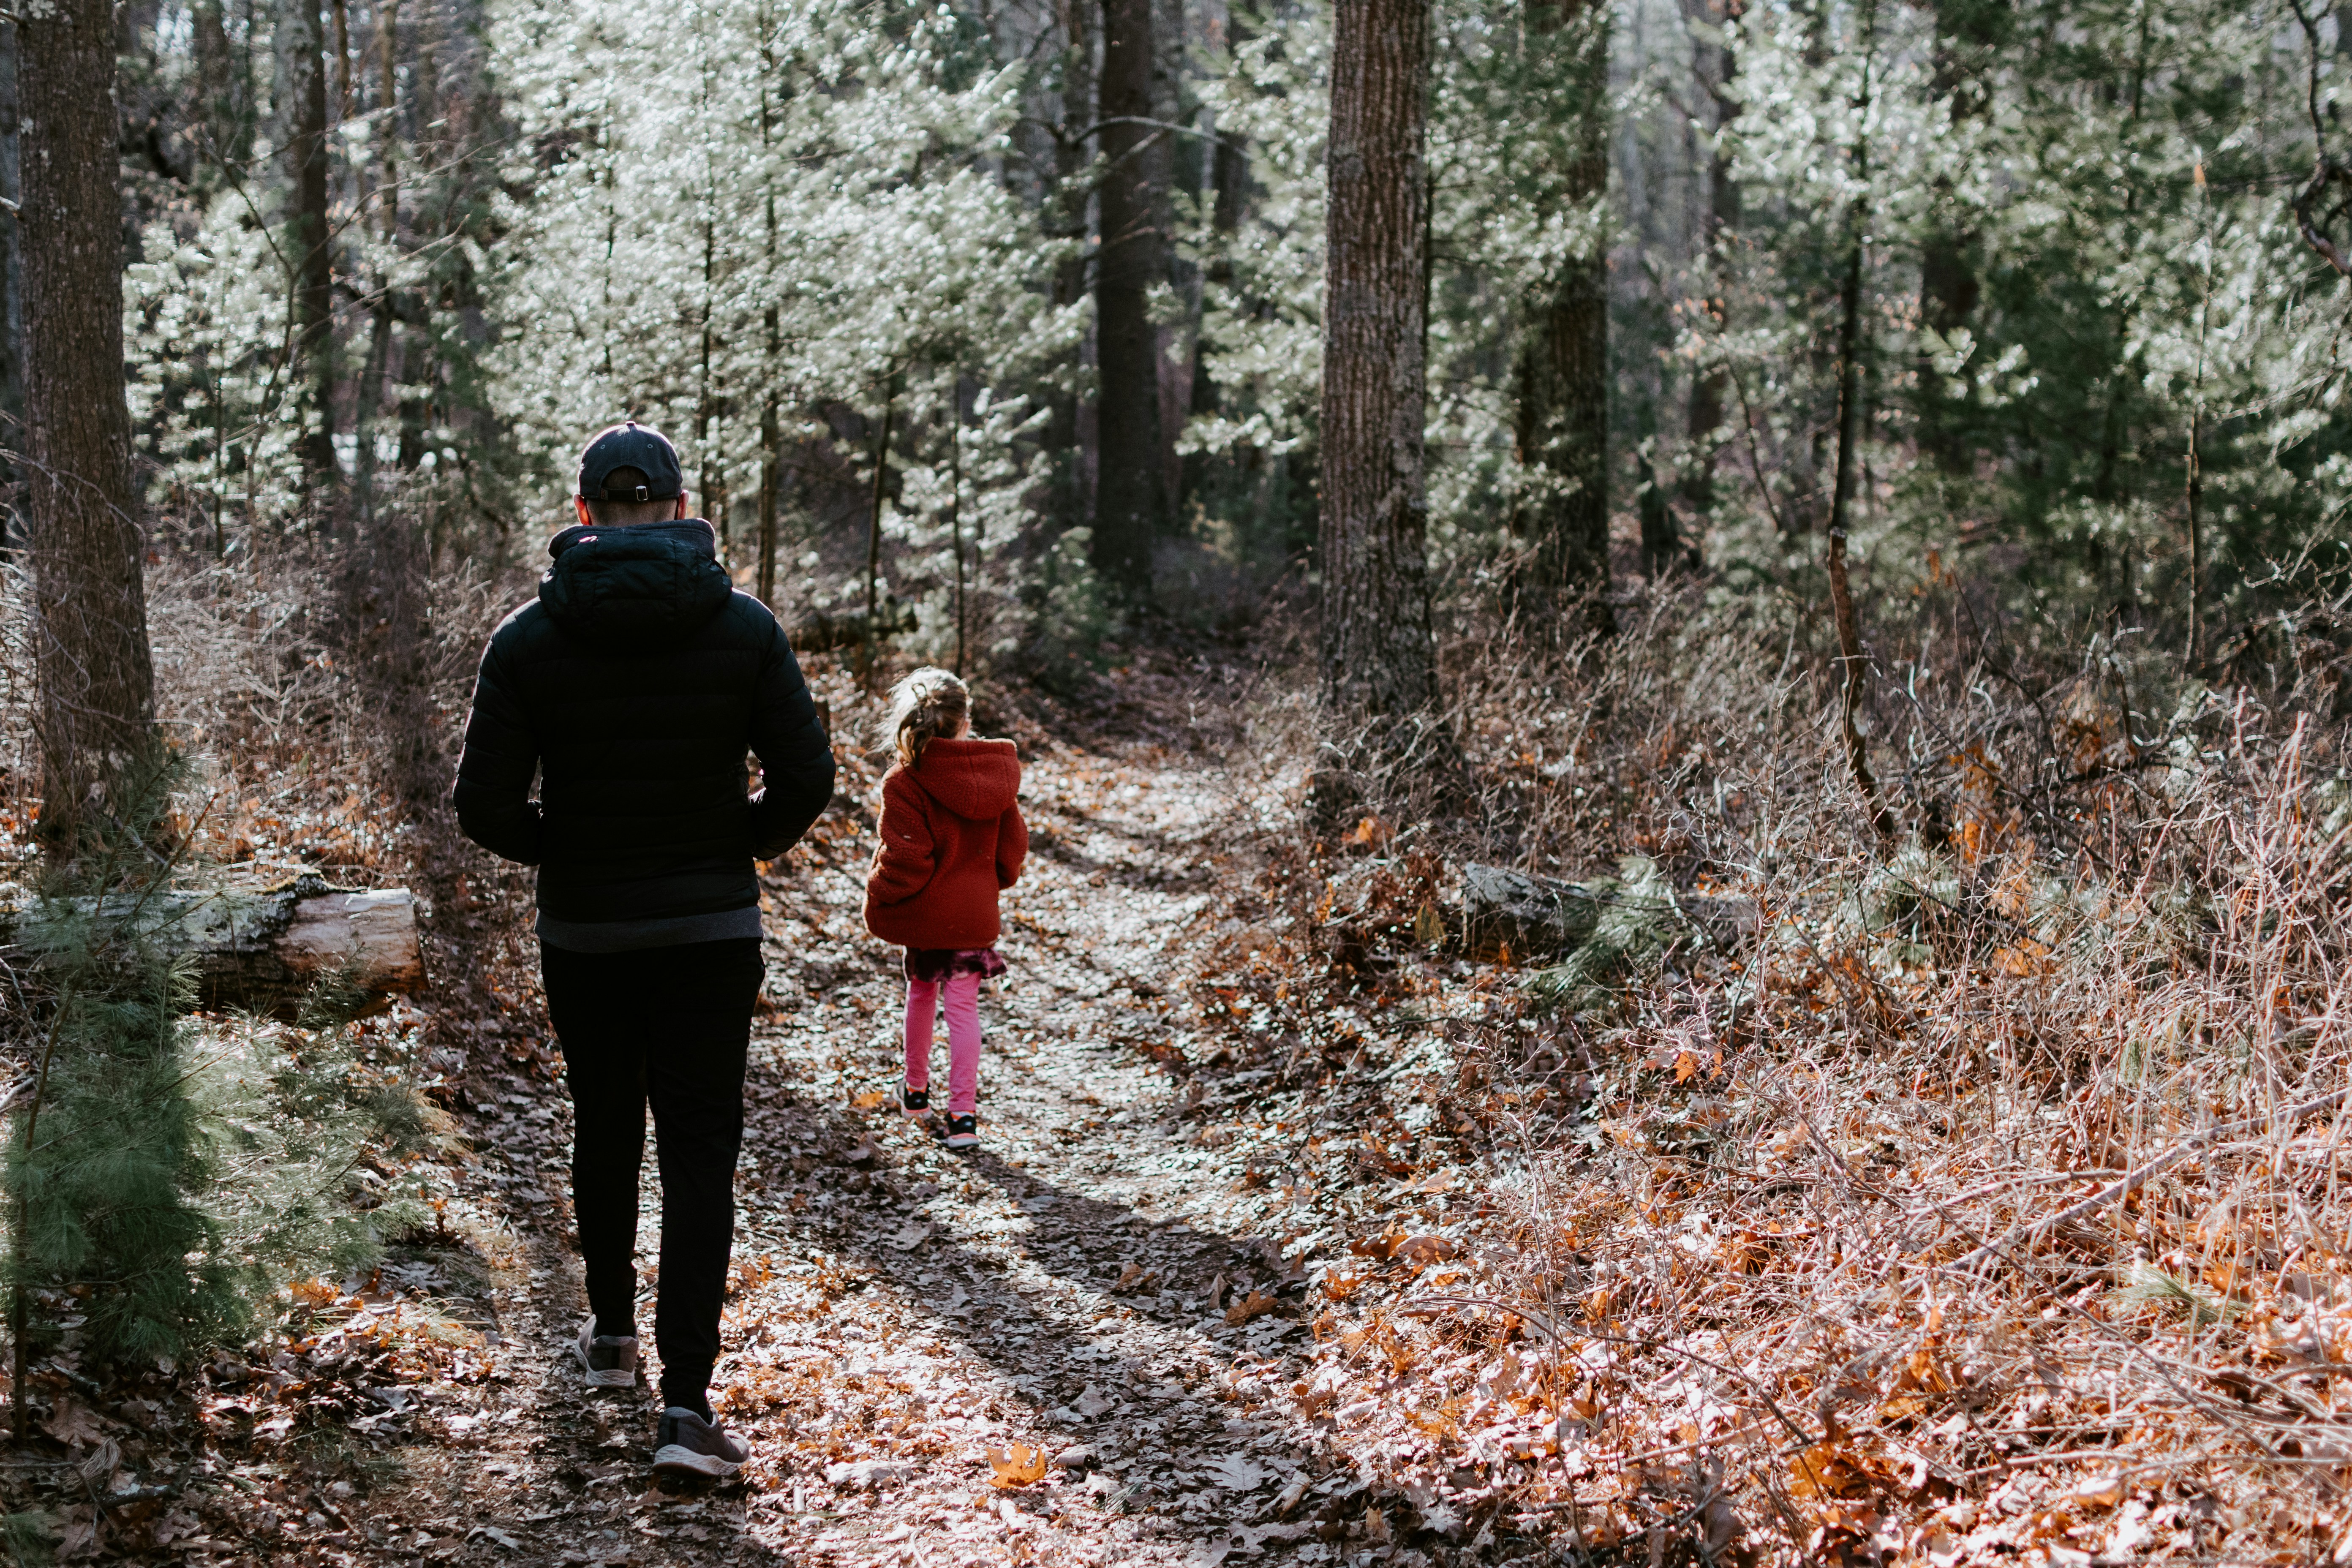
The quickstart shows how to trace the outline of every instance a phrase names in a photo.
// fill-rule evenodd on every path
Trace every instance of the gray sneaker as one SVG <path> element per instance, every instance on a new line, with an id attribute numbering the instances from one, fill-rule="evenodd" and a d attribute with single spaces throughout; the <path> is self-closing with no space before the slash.
<path id="1" fill-rule="evenodd" d="M 634 1337 L 595 1336 L 593 1316 L 584 1321 L 572 1348 L 574 1357 L 583 1371 L 588 1388 L 631 1388 L 635 1384 L 637 1362 L 637 1340 Z"/>
<path id="2" fill-rule="evenodd" d="M 687 1475 L 720 1479 L 733 1476 L 750 1458 L 748 1447 L 695 1412 L 680 1407 L 666 1407 L 660 1417 L 653 1468 L 656 1474 Z"/>

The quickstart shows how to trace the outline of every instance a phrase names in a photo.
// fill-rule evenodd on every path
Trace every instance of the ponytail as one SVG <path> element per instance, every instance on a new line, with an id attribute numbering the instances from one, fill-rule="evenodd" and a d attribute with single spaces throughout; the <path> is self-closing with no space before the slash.
<path id="1" fill-rule="evenodd" d="M 970 716 L 969 689 L 953 674 L 931 666 L 915 670 L 892 688 L 885 725 L 900 763 L 910 769 L 918 766 L 924 748 L 934 739 L 955 736 Z"/>

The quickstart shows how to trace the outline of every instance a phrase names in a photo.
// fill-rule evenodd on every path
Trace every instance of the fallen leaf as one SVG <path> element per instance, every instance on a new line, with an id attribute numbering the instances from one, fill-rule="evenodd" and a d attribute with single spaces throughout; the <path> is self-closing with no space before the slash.
<path id="1" fill-rule="evenodd" d="M 94 1555 L 97 1552 L 98 1515 L 94 1506 L 84 1503 L 65 1511 L 56 1547 L 58 1558 L 67 1561 Z"/>
<path id="2" fill-rule="evenodd" d="M 1363 1286 L 1370 1276 L 1360 1272 L 1335 1273 L 1325 1276 L 1319 1286 L 1323 1293 L 1329 1300 L 1344 1300 Z"/>
<path id="3" fill-rule="evenodd" d="M 1392 1256 L 1410 1264 L 1420 1267 L 1458 1256 L 1460 1252 L 1459 1245 L 1450 1238 L 1432 1234 L 1410 1238 L 1397 1246 Z"/>
<path id="4" fill-rule="evenodd" d="M 1238 1327 L 1258 1317 L 1278 1310 L 1280 1303 L 1275 1296 L 1265 1292 L 1253 1289 L 1244 1298 L 1236 1301 L 1225 1313 L 1224 1321 L 1228 1327 Z"/>
<path id="5" fill-rule="evenodd" d="M 902 1479 L 915 1472 L 911 1464 L 874 1460 L 830 1465 L 825 1468 L 824 1478 L 827 1483 L 835 1487 L 848 1486 L 863 1489 L 876 1488 L 887 1483 Z"/>
<path id="6" fill-rule="evenodd" d="M 51 1415 L 42 1423 L 42 1428 L 54 1437 L 71 1446 L 81 1446 L 99 1443 L 105 1435 L 100 1420 L 89 1409 L 68 1396 L 61 1395 L 57 1401 Z"/>
<path id="7" fill-rule="evenodd" d="M 1274 1473 L 1256 1464 L 1241 1453 L 1234 1453 L 1226 1456 L 1216 1464 L 1208 1468 L 1206 1474 L 1224 1489 L 1245 1492 L 1255 1490 L 1272 1478 Z"/>
<path id="8" fill-rule="evenodd" d="M 985 1452 L 992 1468 L 992 1486 L 1007 1489 L 1026 1486 L 1043 1479 L 1048 1468 L 1047 1457 L 1041 1448 L 1015 1442 L 1000 1448 L 991 1447 Z"/>
<path id="9" fill-rule="evenodd" d="M 1391 1230 L 1381 1234 L 1359 1238 L 1349 1246 L 1352 1255 L 1385 1261 L 1393 1255 L 1404 1238 L 1402 1231 Z"/>

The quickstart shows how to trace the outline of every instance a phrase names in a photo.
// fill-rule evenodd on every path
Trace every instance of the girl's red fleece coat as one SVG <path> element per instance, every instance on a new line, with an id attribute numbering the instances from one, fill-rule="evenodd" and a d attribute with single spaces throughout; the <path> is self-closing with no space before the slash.
<path id="1" fill-rule="evenodd" d="M 1027 852 L 1027 832 L 1015 801 L 1021 774 L 1014 744 L 1009 740 L 935 739 L 924 747 L 918 768 L 894 765 L 884 777 L 879 847 L 867 879 L 866 914 L 868 930 L 878 938 L 915 949 L 963 950 L 990 947 L 1000 935 L 998 892 L 1016 881 Z"/>

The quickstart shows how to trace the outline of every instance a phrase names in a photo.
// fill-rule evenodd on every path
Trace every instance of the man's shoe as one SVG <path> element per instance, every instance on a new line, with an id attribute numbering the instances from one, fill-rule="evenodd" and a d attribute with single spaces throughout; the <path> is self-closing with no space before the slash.
<path id="1" fill-rule="evenodd" d="M 656 1473 L 723 1479 L 735 1475 L 751 1456 L 745 1445 L 698 1414 L 682 1407 L 667 1407 L 661 1415 L 653 1468 Z"/>
<path id="2" fill-rule="evenodd" d="M 903 1115 L 908 1118 L 922 1118 L 929 1112 L 928 1088 L 917 1089 L 909 1087 L 902 1080 L 898 1087 L 896 1097 L 898 1107 Z"/>
<path id="3" fill-rule="evenodd" d="M 965 1151 L 976 1147 L 980 1141 L 976 1131 L 976 1113 L 950 1114 L 947 1119 L 944 1146 L 950 1151 Z"/>
<path id="4" fill-rule="evenodd" d="M 637 1361 L 637 1340 L 634 1337 L 595 1336 L 593 1316 L 583 1323 L 572 1350 L 584 1373 L 586 1385 L 591 1388 L 630 1388 L 635 1384 Z"/>

